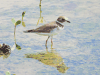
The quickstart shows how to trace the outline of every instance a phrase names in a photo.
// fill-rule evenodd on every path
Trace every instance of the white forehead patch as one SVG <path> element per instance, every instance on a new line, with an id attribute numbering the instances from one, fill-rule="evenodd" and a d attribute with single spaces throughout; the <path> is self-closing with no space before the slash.
<path id="1" fill-rule="evenodd" d="M 67 20 L 69 19 L 63 16 L 65 19 L 66 20 Z"/>
<path id="2" fill-rule="evenodd" d="M 63 20 L 62 19 L 68 20 L 69 19 L 64 16 L 60 16 L 59 19 Z"/>
<path id="3" fill-rule="evenodd" d="M 69 19 L 65 17 L 66 21 L 67 20 Z"/>

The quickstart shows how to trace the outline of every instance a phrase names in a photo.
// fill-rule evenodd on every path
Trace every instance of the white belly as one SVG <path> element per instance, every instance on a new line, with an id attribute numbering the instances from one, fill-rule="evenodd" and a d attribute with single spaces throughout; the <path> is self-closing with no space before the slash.
<path id="1" fill-rule="evenodd" d="M 54 28 L 50 33 L 37 33 L 37 34 L 46 36 L 50 36 L 57 35 L 60 31 L 64 29 L 64 27 L 56 27 L 58 28 Z"/>

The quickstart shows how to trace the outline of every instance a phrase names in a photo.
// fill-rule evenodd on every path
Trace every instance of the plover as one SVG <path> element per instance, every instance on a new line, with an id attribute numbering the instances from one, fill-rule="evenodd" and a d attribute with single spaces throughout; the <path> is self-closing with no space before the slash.
<path id="1" fill-rule="evenodd" d="M 51 37 L 51 42 L 53 45 L 52 38 L 53 36 L 58 34 L 60 31 L 64 29 L 64 27 L 63 23 L 66 22 L 70 23 L 71 22 L 67 20 L 69 19 L 63 16 L 60 16 L 60 18 L 59 16 L 57 20 L 46 24 L 35 29 L 30 29 L 32 30 L 23 31 L 26 33 L 35 33 L 41 35 L 48 36 L 47 40 L 46 41 L 45 45 L 47 45 L 47 42 L 50 37 Z"/>

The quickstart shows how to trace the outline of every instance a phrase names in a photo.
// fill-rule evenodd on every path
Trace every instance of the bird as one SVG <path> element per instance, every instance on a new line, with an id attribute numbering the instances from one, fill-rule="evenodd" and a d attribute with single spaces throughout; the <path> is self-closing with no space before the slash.
<path id="1" fill-rule="evenodd" d="M 48 39 L 51 37 L 51 41 L 52 45 L 53 43 L 52 39 L 54 35 L 57 35 L 60 31 L 64 29 L 64 27 L 63 23 L 66 22 L 70 23 L 71 22 L 67 20 L 69 19 L 64 16 L 59 16 L 56 21 L 53 21 L 49 23 L 43 25 L 35 29 L 33 29 L 27 30 L 22 32 L 27 33 L 35 33 L 41 35 L 48 36 L 48 37 L 45 44 L 47 46 Z"/>

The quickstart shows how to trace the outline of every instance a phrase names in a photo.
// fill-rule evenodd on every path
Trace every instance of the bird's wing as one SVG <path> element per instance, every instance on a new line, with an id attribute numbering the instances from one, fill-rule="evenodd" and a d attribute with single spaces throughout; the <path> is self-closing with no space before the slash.
<path id="1" fill-rule="evenodd" d="M 52 30 L 58 26 L 49 25 L 45 25 L 40 27 L 34 30 L 37 32 L 48 33 Z"/>
<path id="2" fill-rule="evenodd" d="M 59 26 L 55 25 L 57 24 L 50 25 L 52 24 L 46 24 L 42 26 L 41 26 L 38 28 L 25 31 L 23 31 L 27 33 L 30 32 L 35 32 L 42 33 L 40 32 L 44 33 L 48 33 L 53 29 Z"/>

